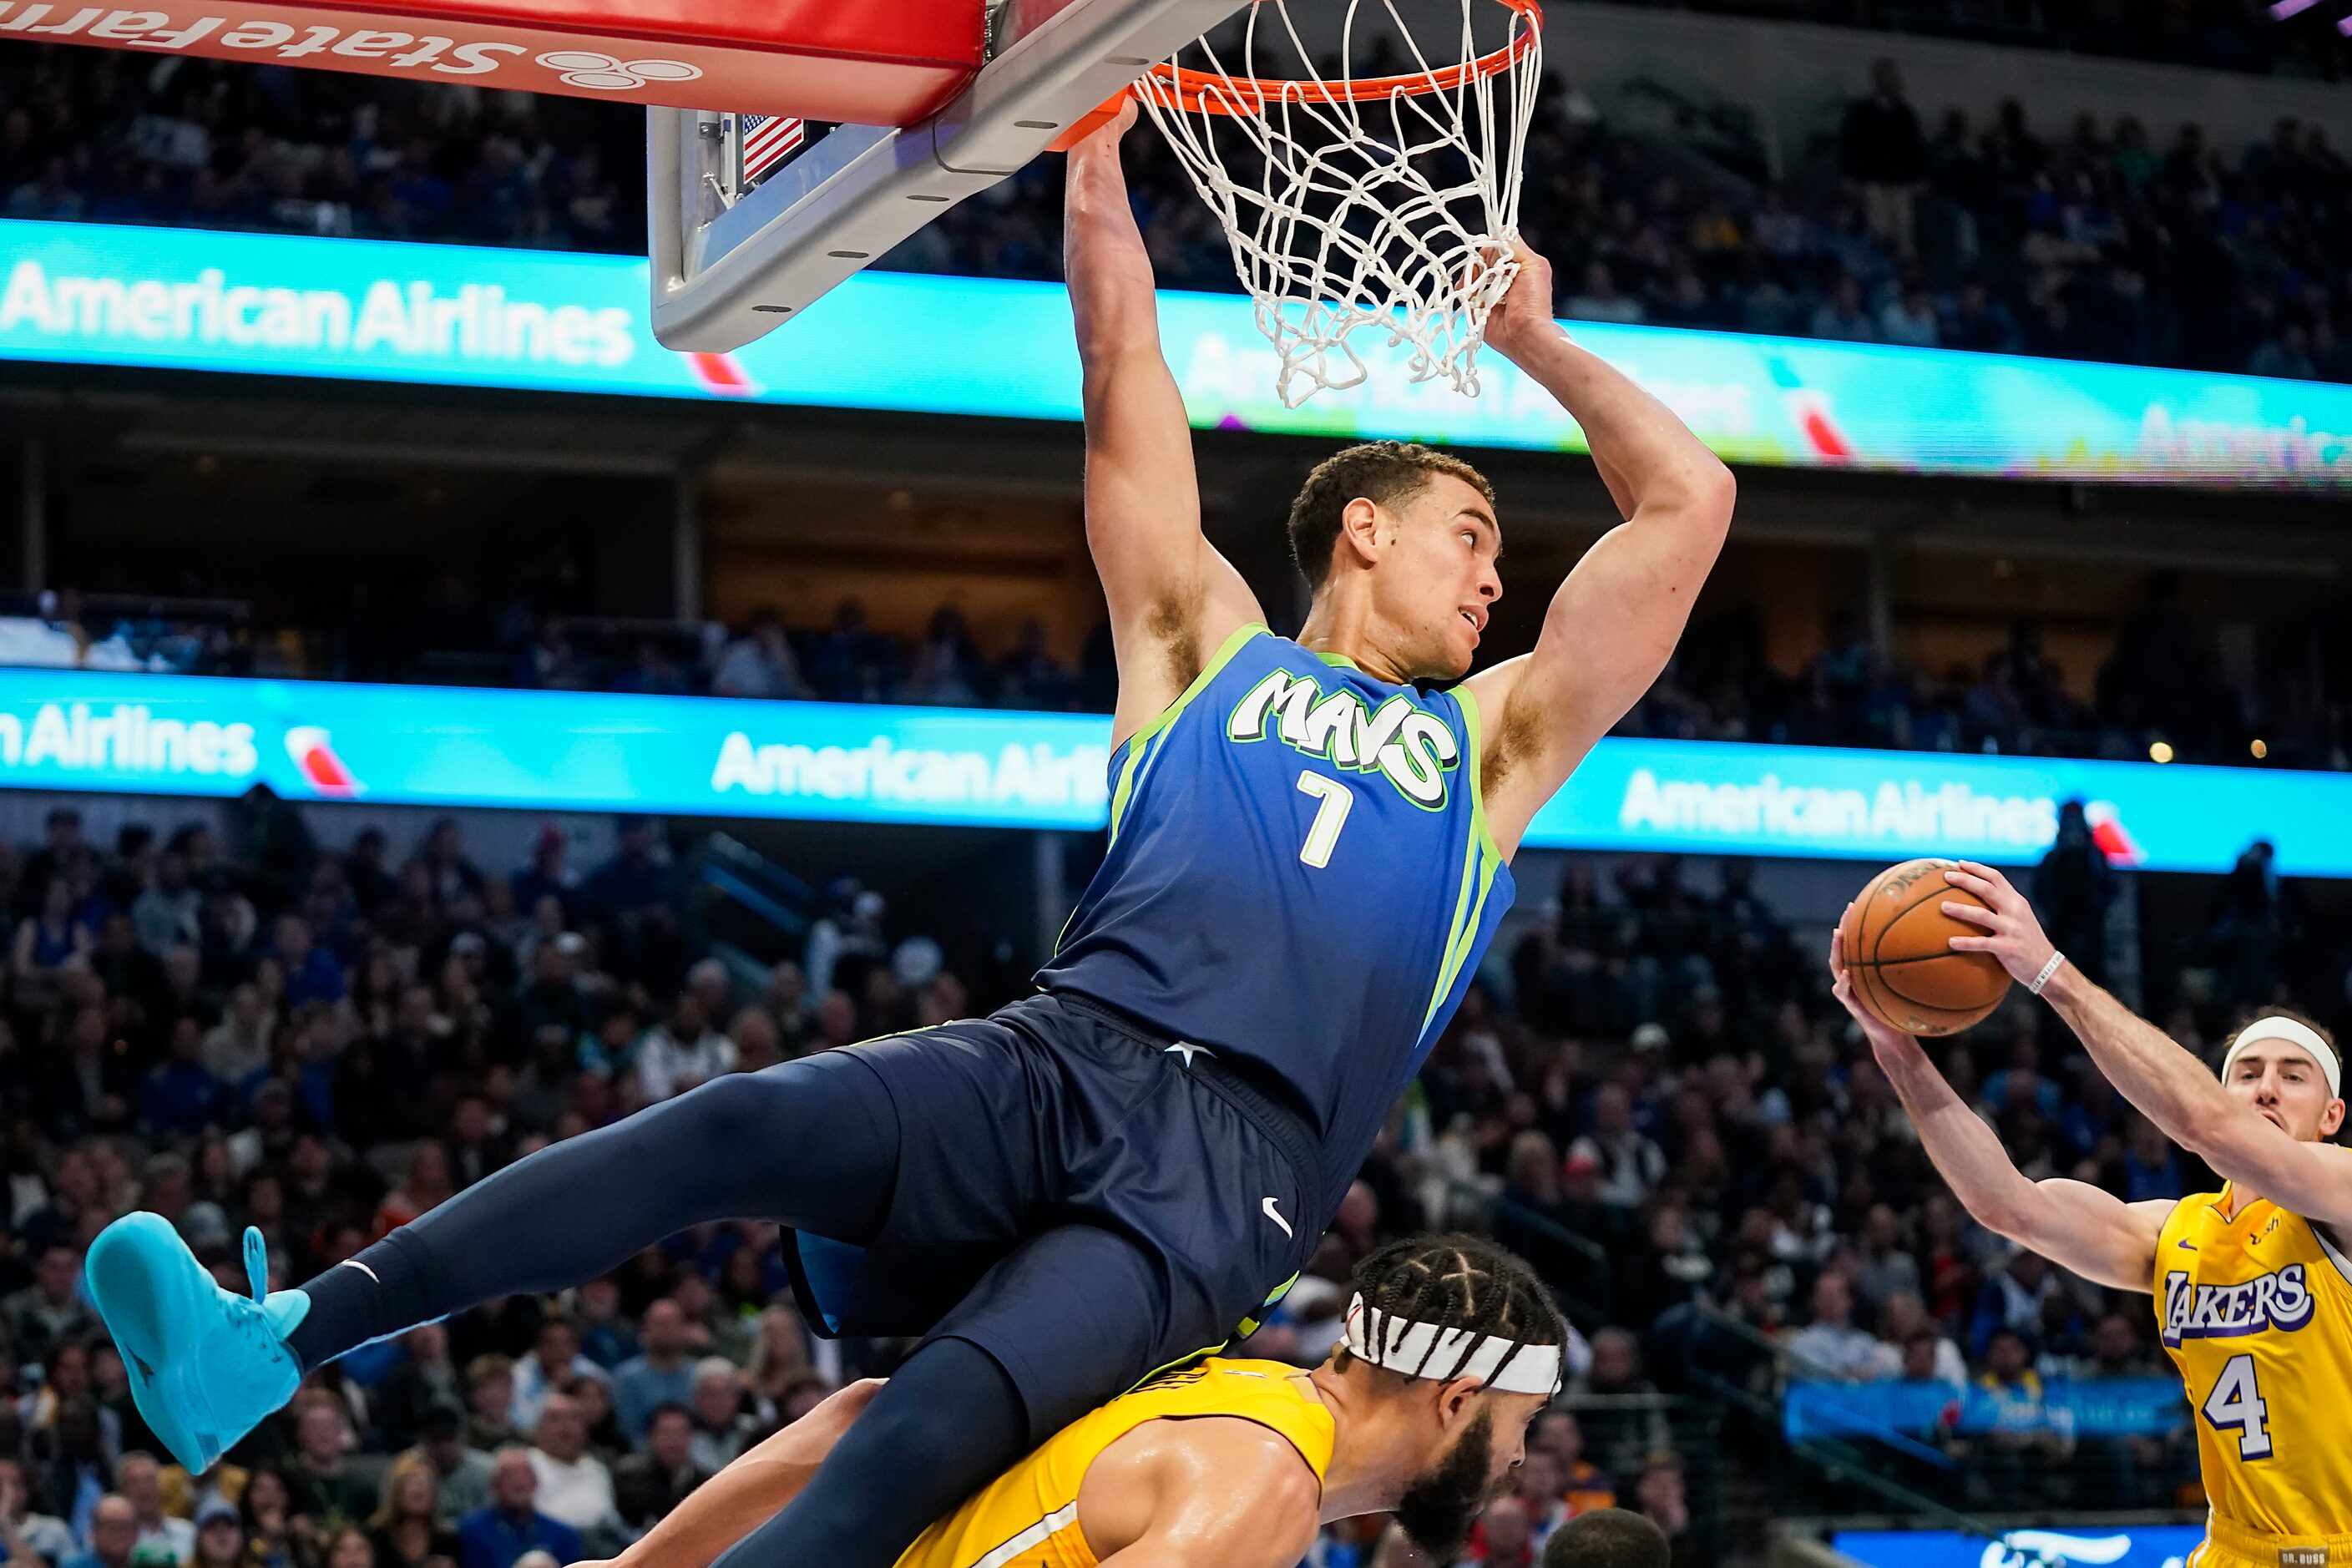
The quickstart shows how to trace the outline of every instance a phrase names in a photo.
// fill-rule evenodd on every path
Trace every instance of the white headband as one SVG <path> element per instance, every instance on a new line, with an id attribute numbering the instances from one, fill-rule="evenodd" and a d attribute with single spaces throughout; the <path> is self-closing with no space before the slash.
<path id="1" fill-rule="evenodd" d="M 2226 1083 L 2241 1053 L 2260 1041 L 2272 1040 L 2291 1044 L 2309 1053 L 2325 1075 L 2332 1098 L 2341 1098 L 2340 1065 L 2336 1054 L 2315 1030 L 2294 1019 L 2273 1016 L 2257 1019 L 2240 1031 L 2226 1053 L 2221 1074 Z"/>
<path id="2" fill-rule="evenodd" d="M 1560 1389 L 1563 1358 L 1561 1346 L 1528 1344 L 1511 1339 L 1415 1321 L 1389 1313 L 1381 1314 L 1378 1345 L 1367 1326 L 1371 1314 L 1360 1293 L 1353 1298 L 1345 1320 L 1343 1343 L 1350 1352 L 1372 1365 L 1409 1376 L 1447 1380 L 1458 1377 L 1478 1377 L 1492 1391 L 1551 1397 Z"/>

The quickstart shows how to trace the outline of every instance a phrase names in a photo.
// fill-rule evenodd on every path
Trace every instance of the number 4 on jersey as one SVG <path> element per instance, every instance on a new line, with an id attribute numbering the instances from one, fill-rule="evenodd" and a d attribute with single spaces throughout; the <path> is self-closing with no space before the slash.
<path id="1" fill-rule="evenodd" d="M 2227 1360 L 2213 1388 L 2200 1408 L 2205 1418 L 2217 1430 L 2237 1430 L 2240 1434 L 2240 1458 L 2247 1461 L 2271 1458 L 2273 1445 L 2266 1426 L 2267 1403 L 2259 1394 L 2253 1360 L 2250 1354 L 2240 1353 Z"/>
<path id="2" fill-rule="evenodd" d="M 1312 771 L 1304 771 L 1296 782 L 1298 791 L 1318 801 L 1317 812 L 1299 853 L 1300 861 L 1312 868 L 1328 868 L 1340 831 L 1352 806 L 1353 793 L 1344 783 Z"/>

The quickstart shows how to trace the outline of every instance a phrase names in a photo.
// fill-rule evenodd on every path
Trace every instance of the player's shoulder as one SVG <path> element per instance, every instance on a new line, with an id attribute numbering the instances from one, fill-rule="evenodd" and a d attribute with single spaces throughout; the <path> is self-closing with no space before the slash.
<path id="1" fill-rule="evenodd" d="M 1088 1469 L 1080 1499 L 1081 1519 L 1090 1541 L 1114 1551 L 1153 1538 L 1170 1543 L 1176 1561 L 1235 1568 L 1286 1568 L 1305 1556 L 1319 1526 L 1321 1481 L 1298 1447 L 1274 1428 L 1247 1415 L 1206 1412 L 1159 1415 L 1109 1445 Z"/>

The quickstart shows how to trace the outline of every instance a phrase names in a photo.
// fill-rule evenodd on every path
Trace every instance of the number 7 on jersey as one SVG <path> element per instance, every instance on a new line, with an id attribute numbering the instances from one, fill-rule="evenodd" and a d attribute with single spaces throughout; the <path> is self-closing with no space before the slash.
<path id="1" fill-rule="evenodd" d="M 1340 832 L 1353 804 L 1353 792 L 1342 782 L 1312 771 L 1303 771 L 1297 781 L 1297 789 L 1318 802 L 1317 812 L 1299 852 L 1299 859 L 1307 866 L 1318 869 L 1328 867 Z"/>

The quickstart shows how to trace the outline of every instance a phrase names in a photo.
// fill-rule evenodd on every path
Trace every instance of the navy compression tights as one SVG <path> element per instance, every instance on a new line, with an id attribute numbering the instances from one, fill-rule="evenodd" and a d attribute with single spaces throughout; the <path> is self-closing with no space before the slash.
<path id="1" fill-rule="evenodd" d="M 862 1062 L 825 1053 L 751 1074 L 728 1076 L 604 1129 L 551 1146 L 487 1178 L 358 1255 L 303 1287 L 313 1305 L 289 1342 L 309 1369 L 367 1342 L 504 1295 L 558 1291 L 612 1270 L 639 1251 L 694 1225 L 728 1218 L 757 1218 L 855 1242 L 872 1237 L 884 1220 L 895 1177 L 899 1131 L 887 1094 Z M 729 1568 L 888 1568 L 924 1529 L 1013 1463 L 1028 1448 L 1029 1419 L 1017 1389 L 992 1355 L 960 1339 L 928 1343 L 896 1373 L 795 1502 L 719 1560 Z"/>

